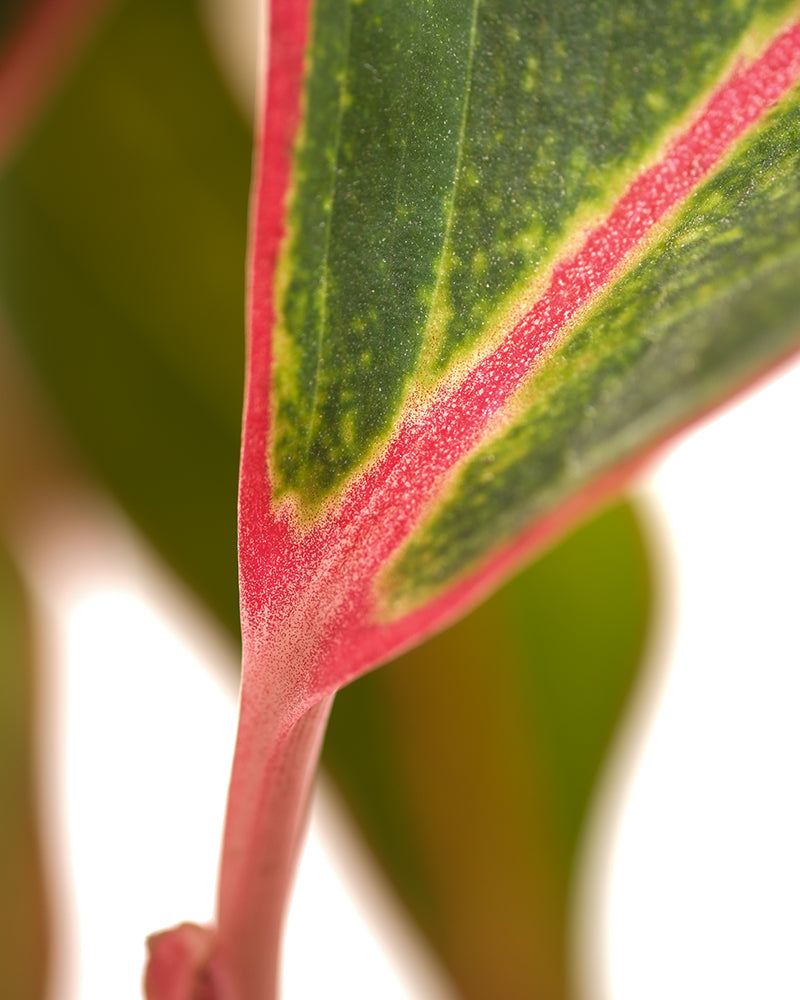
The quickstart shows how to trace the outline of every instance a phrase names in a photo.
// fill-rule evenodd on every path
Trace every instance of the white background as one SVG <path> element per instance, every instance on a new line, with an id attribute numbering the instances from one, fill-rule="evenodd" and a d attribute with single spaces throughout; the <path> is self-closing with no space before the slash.
<path id="1" fill-rule="evenodd" d="M 800 643 L 797 630 L 800 485 L 796 469 L 800 373 L 797 369 L 689 437 L 660 462 L 643 488 L 662 530 L 668 595 L 646 691 L 641 692 L 606 775 L 585 854 L 577 933 L 586 1000 L 797 999 L 800 995 L 800 874 L 797 764 L 800 759 Z M 41 711 L 47 739 L 43 760 L 50 865 L 57 884 L 60 930 L 51 1000 L 131 1000 L 138 996 L 145 934 L 182 920 L 209 918 L 234 720 L 234 693 L 224 664 L 233 655 L 173 587 L 160 578 L 114 513 L 99 507 L 77 524 L 77 534 L 49 537 L 33 556 L 49 662 Z M 367 879 L 366 902 L 353 903 L 342 859 L 358 857 L 357 845 L 343 849 L 342 821 L 331 802 L 317 810 L 292 915 L 287 949 L 285 1000 L 447 998 L 447 988 L 375 881 Z M 376 938 L 371 926 L 388 921 L 390 930 Z"/>

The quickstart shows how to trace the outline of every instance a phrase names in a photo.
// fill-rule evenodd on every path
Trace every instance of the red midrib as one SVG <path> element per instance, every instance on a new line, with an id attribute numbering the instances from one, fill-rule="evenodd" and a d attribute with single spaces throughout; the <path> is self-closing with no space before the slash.
<path id="1" fill-rule="evenodd" d="M 254 344 L 261 362 L 258 379 L 252 372 L 248 406 L 261 412 L 260 433 L 246 439 L 243 470 L 243 497 L 245 501 L 248 463 L 263 471 L 250 484 L 260 495 L 255 505 L 243 505 L 243 524 L 258 511 L 263 517 L 256 562 L 243 569 L 243 591 L 255 605 L 280 591 L 289 599 L 283 602 L 284 626 L 303 628 L 302 614 L 296 617 L 289 605 L 301 595 L 321 612 L 319 648 L 341 647 L 347 635 L 349 676 L 359 658 L 359 645 L 367 659 L 375 656 L 375 625 L 370 623 L 374 603 L 373 586 L 377 574 L 419 523 L 445 477 L 473 449 L 545 355 L 554 348 L 574 317 L 603 291 L 659 222 L 682 203 L 739 140 L 800 78 L 800 20 L 779 34 L 756 61 L 739 64 L 729 78 L 714 92 L 694 122 L 670 144 L 662 158 L 636 178 L 607 218 L 588 233 L 579 251 L 555 266 L 548 288 L 497 349 L 482 359 L 451 393 L 438 395 L 421 415 L 403 422 L 381 457 L 350 485 L 340 505 L 321 523 L 297 537 L 286 521 L 268 517 L 269 489 L 264 496 L 268 434 L 265 399 L 269 378 L 268 354 L 264 344 Z M 335 656 L 322 675 L 316 672 L 315 689 L 322 683 L 330 691 L 342 667 Z M 256 285 L 266 292 L 272 318 L 271 289 L 261 280 Z M 267 323 L 258 324 L 258 336 L 269 338 Z M 268 551 L 272 554 L 272 572 L 263 561 Z M 397 623 L 389 631 L 399 636 Z M 269 262 L 274 267 L 275 248 Z"/>

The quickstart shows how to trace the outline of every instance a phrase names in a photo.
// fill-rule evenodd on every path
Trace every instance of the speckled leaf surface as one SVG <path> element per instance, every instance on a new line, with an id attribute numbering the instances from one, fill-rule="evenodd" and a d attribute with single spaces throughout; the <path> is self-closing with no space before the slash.
<path id="1" fill-rule="evenodd" d="M 323 0 L 303 8 L 275 0 L 271 10 L 271 57 L 256 190 L 251 283 L 251 330 L 240 526 L 245 625 L 263 637 L 265 615 L 305 666 L 304 692 L 329 690 L 458 615 L 574 517 L 623 483 L 655 447 L 797 349 L 800 332 L 798 137 L 800 54 L 800 9 L 796 3 L 608 3 L 402 2 Z M 299 609 L 316 608 L 309 636 Z"/>
<path id="2" fill-rule="evenodd" d="M 235 333 L 241 322 L 245 203 L 249 154 L 245 129 L 221 91 L 191 4 L 139 3 L 121 5 L 105 23 L 70 81 L 0 178 L 2 282 L 5 305 L 59 411 L 92 466 L 164 554 L 228 626 L 233 618 L 233 482 L 240 403 L 241 344 Z M 416 713 L 387 690 L 371 694 L 372 715 L 379 720 L 384 710 L 410 725 Z M 486 682 L 475 669 L 460 679 L 465 701 L 478 705 Z M 379 853 L 386 845 L 378 831 L 374 845 Z M 339 774 L 346 779 L 350 768 L 339 760 Z M 149 54 L 146 68 L 137 57 L 145 48 Z M 374 735 L 369 754 L 382 752 Z"/>
<path id="3" fill-rule="evenodd" d="M 401 405 L 458 364 L 472 365 L 482 350 L 508 332 L 512 318 L 536 296 L 536 283 L 595 219 L 603 218 L 641 167 L 660 157 L 671 133 L 685 124 L 736 59 L 764 43 L 769 18 L 789 4 L 545 3 L 440 2 L 348 3 L 326 0 L 313 6 L 305 112 L 296 145 L 286 244 L 283 253 L 275 360 L 276 408 L 273 449 L 277 493 L 290 489 L 311 506 L 352 473 L 402 415 Z"/>
<path id="4" fill-rule="evenodd" d="M 445 502 L 408 547 L 392 571 L 392 595 L 422 593 L 448 580 L 464 565 L 490 550 L 499 537 L 512 538 L 528 521 L 601 472 L 619 456 L 631 454 L 725 393 L 794 345 L 800 328 L 800 298 L 797 281 L 800 270 L 800 106 L 790 101 L 780 107 L 715 176 L 700 187 L 668 229 L 575 326 L 547 366 L 518 394 L 519 414 L 466 462 Z"/>

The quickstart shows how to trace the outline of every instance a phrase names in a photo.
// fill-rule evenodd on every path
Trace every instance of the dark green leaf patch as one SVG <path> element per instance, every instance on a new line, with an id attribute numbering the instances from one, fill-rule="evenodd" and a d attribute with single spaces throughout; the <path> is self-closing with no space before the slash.
<path id="1" fill-rule="evenodd" d="M 472 26 L 472 6 L 458 1 L 434 4 L 400 0 L 360 3 L 320 0 L 315 11 L 315 31 L 310 53 L 305 120 L 296 155 L 294 191 L 289 217 L 291 236 L 278 277 L 282 319 L 276 338 L 276 397 L 277 425 L 274 458 L 279 488 L 295 490 L 313 504 L 361 460 L 376 437 L 392 423 L 417 356 L 430 305 L 456 167 Z"/>

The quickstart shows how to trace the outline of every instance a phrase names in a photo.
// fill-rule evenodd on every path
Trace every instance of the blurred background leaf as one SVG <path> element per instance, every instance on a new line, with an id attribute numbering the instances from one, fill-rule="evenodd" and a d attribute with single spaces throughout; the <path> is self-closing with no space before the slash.
<path id="1" fill-rule="evenodd" d="M 194 5 L 189 0 L 137 0 L 120 4 L 108 18 L 73 75 L 0 179 L 0 300 L 55 406 L 88 463 L 150 540 L 230 632 L 237 633 L 235 507 L 243 357 L 244 267 L 250 156 L 250 132 L 218 78 Z M 611 510 L 555 549 L 455 630 L 363 681 L 338 697 L 325 758 L 372 847 L 414 916 L 448 966 L 465 997 L 567 996 L 566 912 L 578 838 L 588 797 L 641 653 L 650 589 L 641 529 L 629 506 Z"/>
<path id="2" fill-rule="evenodd" d="M 620 503 L 584 525 L 459 624 L 386 667 L 355 682 L 338 694 L 326 741 L 325 760 L 360 827 L 407 906 L 435 948 L 464 998 L 471 1000 L 555 1000 L 573 995 L 569 971 L 568 915 L 580 837 L 595 782 L 642 657 L 652 596 L 652 585 L 641 522 L 630 505 Z"/>
<path id="3" fill-rule="evenodd" d="M 34 677 L 27 602 L 18 576 L 5 550 L 0 547 L 0 886 L 0 963 L 3 995 L 16 1000 L 39 1000 L 44 997 L 47 983 L 47 914 L 43 887 L 42 866 L 36 822 L 32 736 Z"/>
<path id="4" fill-rule="evenodd" d="M 4 0 L 0 5 L 0 162 L 4 162 L 12 148 L 21 141 L 36 119 L 38 113 L 78 55 L 85 40 L 111 0 Z"/>
<path id="5" fill-rule="evenodd" d="M 210 604 L 229 629 L 237 629 L 235 530 L 236 489 L 243 361 L 243 302 L 250 136 L 217 77 L 192 2 L 139 0 L 120 5 L 103 27 L 70 80 L 0 180 L 0 301 L 29 353 L 50 396 L 91 467 L 168 560 Z"/>
<path id="6" fill-rule="evenodd" d="M 0 55 L 13 38 L 15 29 L 20 22 L 22 15 L 36 6 L 35 0 L 5 0 L 0 6 Z"/>

